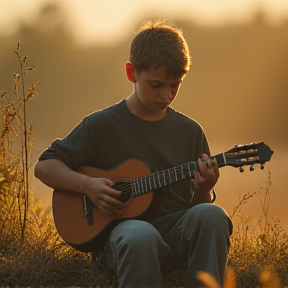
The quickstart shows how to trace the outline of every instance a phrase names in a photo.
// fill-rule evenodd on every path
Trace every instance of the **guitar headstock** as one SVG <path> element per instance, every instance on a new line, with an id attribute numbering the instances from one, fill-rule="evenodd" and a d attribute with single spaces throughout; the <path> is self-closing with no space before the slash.
<path id="1" fill-rule="evenodd" d="M 250 171 L 254 170 L 253 164 L 261 164 L 261 169 L 264 168 L 263 164 L 271 159 L 273 152 L 263 141 L 259 143 L 255 143 L 236 145 L 230 150 L 226 152 L 221 155 L 221 159 L 215 158 L 221 163 L 218 163 L 219 167 L 223 166 L 228 165 L 235 167 L 240 167 L 240 172 L 243 172 L 244 170 L 242 166 L 250 165 Z"/>

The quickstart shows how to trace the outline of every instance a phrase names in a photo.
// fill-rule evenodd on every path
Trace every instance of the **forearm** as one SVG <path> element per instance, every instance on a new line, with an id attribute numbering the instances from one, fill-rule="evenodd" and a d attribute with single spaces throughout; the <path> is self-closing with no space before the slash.
<path id="1" fill-rule="evenodd" d="M 73 170 L 66 165 L 63 161 L 56 159 L 50 159 L 44 160 L 38 162 L 35 167 L 34 173 L 36 178 L 37 178 L 46 185 L 54 189 L 72 191 L 82 193 L 85 191 L 84 185 L 85 181 L 89 176 L 84 175 Z"/>

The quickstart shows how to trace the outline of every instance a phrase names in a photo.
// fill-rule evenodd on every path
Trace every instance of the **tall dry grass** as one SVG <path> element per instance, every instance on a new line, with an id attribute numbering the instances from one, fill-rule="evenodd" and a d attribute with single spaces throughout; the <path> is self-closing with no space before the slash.
<path id="1" fill-rule="evenodd" d="M 90 258 L 73 250 L 62 241 L 56 232 L 51 216 L 43 206 L 35 199 L 30 187 L 32 160 L 35 141 L 33 126 L 28 120 L 27 109 L 28 102 L 39 94 L 36 90 L 39 84 L 38 80 L 30 85 L 26 86 L 26 75 L 36 69 L 35 65 L 27 66 L 28 57 L 21 52 L 21 43 L 18 42 L 15 51 L 19 65 L 19 71 L 14 73 L 12 78 L 13 84 L 13 92 L 0 91 L 0 197 L 0 286 L 19 287 L 26 286 L 37 287 L 41 285 L 50 285 L 54 286 L 73 285 L 78 282 L 84 285 L 93 281 L 91 275 L 92 271 Z"/>
<path id="2" fill-rule="evenodd" d="M 266 281 L 268 274 L 279 279 L 280 286 L 272 286 L 275 287 L 281 287 L 288 284 L 288 236 L 281 224 L 281 219 L 269 215 L 269 209 L 271 202 L 271 187 L 272 183 L 271 174 L 269 170 L 266 187 L 259 188 L 258 193 L 248 193 L 243 196 L 242 203 L 243 205 L 243 199 L 249 199 L 256 196 L 260 201 L 263 213 L 259 218 L 255 220 L 241 212 L 240 206 L 235 206 L 238 210 L 238 215 L 241 221 L 234 228 L 234 232 L 232 236 L 231 247 L 228 264 L 235 271 L 237 287 L 260 287 L 261 282 Z M 233 212 L 235 216 L 235 208 Z"/>

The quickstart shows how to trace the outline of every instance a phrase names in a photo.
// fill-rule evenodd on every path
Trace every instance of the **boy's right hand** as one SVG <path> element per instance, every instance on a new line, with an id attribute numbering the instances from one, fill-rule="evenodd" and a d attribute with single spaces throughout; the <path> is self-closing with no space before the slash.
<path id="1" fill-rule="evenodd" d="M 112 187 L 114 183 L 110 179 L 92 177 L 75 171 L 68 167 L 63 161 L 56 159 L 46 159 L 48 160 L 38 161 L 35 167 L 35 176 L 45 184 L 53 189 L 69 191 L 74 191 L 86 195 L 98 209 L 105 213 L 124 213 L 120 210 L 126 205 L 116 199 L 120 197 L 121 192 L 114 189 Z"/>
<path id="2" fill-rule="evenodd" d="M 105 178 L 97 178 L 85 176 L 83 180 L 82 185 L 84 193 L 92 202 L 96 207 L 104 213 L 110 214 L 113 213 L 124 213 L 120 210 L 125 205 L 120 201 L 116 199 L 120 197 L 121 192 L 112 188 L 114 183 L 110 180 Z"/>

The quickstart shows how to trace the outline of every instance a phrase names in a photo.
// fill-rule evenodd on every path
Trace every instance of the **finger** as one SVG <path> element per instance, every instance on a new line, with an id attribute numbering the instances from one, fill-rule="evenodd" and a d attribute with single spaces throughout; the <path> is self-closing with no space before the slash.
<path id="1" fill-rule="evenodd" d="M 199 160 L 198 166 L 198 170 L 199 171 L 195 172 L 195 176 L 194 177 L 197 182 L 204 176 L 206 172 L 205 169 L 207 169 L 205 164 L 204 166 L 202 162 L 201 164 Z"/>
<path id="2" fill-rule="evenodd" d="M 114 183 L 111 180 L 103 178 L 103 181 L 105 186 L 103 188 L 103 192 L 108 195 L 114 198 L 119 198 L 121 195 L 121 191 L 117 190 L 113 188 Z"/>
<path id="3" fill-rule="evenodd" d="M 216 158 L 211 158 L 211 162 L 212 166 L 218 166 L 218 162 L 217 162 Z"/>
<path id="4" fill-rule="evenodd" d="M 220 171 L 218 165 L 215 165 L 211 168 L 213 168 L 214 173 L 217 178 L 221 177 L 220 176 Z"/>
<path id="5" fill-rule="evenodd" d="M 203 159 L 199 158 L 198 159 L 198 164 L 200 168 L 206 168 L 207 167 L 205 162 L 207 162 L 206 158 L 204 162 Z"/>
<path id="6" fill-rule="evenodd" d="M 117 199 L 118 198 L 121 196 L 121 191 L 113 189 L 114 188 L 106 188 L 104 192 L 108 195 L 112 197 Z"/>
<path id="7" fill-rule="evenodd" d="M 211 168 L 212 168 L 216 176 L 219 177 L 220 173 L 219 174 L 219 169 L 217 161 L 215 158 L 210 158 L 210 161 L 209 166 L 211 163 Z"/>
<path id="8" fill-rule="evenodd" d="M 209 158 L 210 159 L 206 159 L 207 163 L 203 163 L 202 159 L 201 161 L 202 163 L 199 162 L 199 176 L 198 174 L 195 178 L 196 182 L 203 181 L 206 179 L 218 179 L 220 175 L 218 166 L 216 161 L 213 164 L 213 159 Z"/>
<path id="9" fill-rule="evenodd" d="M 123 203 L 117 200 L 112 198 L 111 201 L 107 200 L 108 199 L 99 202 L 98 208 L 104 212 L 107 213 L 107 212 L 112 213 L 121 211 L 121 209 L 123 205 Z"/>
<path id="10" fill-rule="evenodd" d="M 202 155 L 202 159 L 201 159 L 203 163 L 204 163 L 207 168 L 211 168 L 213 164 L 212 163 L 212 158 L 207 155 L 208 154 L 203 153 Z"/>
<path id="11" fill-rule="evenodd" d="M 200 174 L 197 170 L 195 173 L 194 171 L 194 179 L 192 179 L 193 185 L 195 185 L 197 183 L 200 176 Z"/>
<path id="12" fill-rule="evenodd" d="M 111 180 L 107 178 L 101 178 L 105 185 L 106 185 L 110 187 L 112 187 L 114 184 L 115 183 Z"/>
<path id="13" fill-rule="evenodd" d="M 209 169 L 211 169 L 213 165 L 212 166 L 212 161 L 210 157 L 208 158 L 206 158 L 206 167 Z"/>
<path id="14" fill-rule="evenodd" d="M 102 202 L 103 201 L 109 205 L 111 206 L 118 207 L 124 204 L 116 198 L 118 197 L 114 197 L 107 194 L 103 194 L 102 198 Z"/>
<path id="15" fill-rule="evenodd" d="M 207 166 L 207 165 L 202 159 L 198 158 L 198 167 L 199 167 L 198 171 L 202 177 L 203 176 L 207 174 L 208 167 Z"/>

